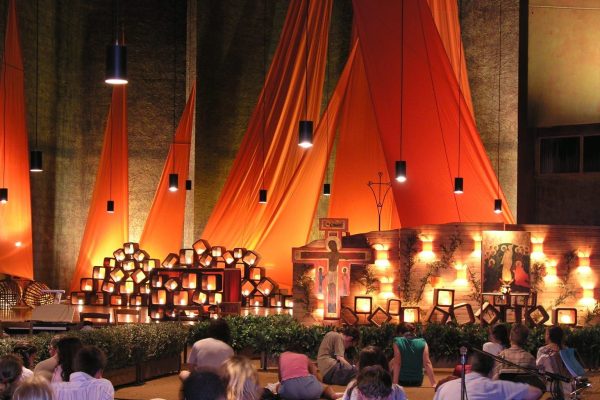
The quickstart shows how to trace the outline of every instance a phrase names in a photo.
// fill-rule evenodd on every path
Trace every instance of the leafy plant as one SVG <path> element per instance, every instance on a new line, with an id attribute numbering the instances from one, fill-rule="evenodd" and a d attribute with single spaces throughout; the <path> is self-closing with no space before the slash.
<path id="1" fill-rule="evenodd" d="M 416 259 L 415 257 L 418 252 L 417 244 L 418 240 L 418 235 L 416 231 L 411 231 L 409 235 L 400 243 L 400 253 L 403 260 L 402 267 L 402 277 L 398 289 L 401 294 L 403 303 L 410 304 L 412 303 L 414 289 L 411 277 L 412 269 L 416 263 Z"/>
<path id="2" fill-rule="evenodd" d="M 600 317 L 600 302 L 597 301 L 595 304 L 593 309 L 588 309 L 584 319 L 584 324 L 587 325 L 591 324 L 592 321 L 598 317 Z"/>
<path id="3" fill-rule="evenodd" d="M 311 272 L 311 269 L 306 269 L 308 270 L 303 271 L 299 278 L 296 280 L 295 285 L 299 288 L 299 292 L 303 295 L 294 300 L 304 304 L 306 312 L 311 312 L 311 297 L 313 292 L 314 284 L 314 279 Z"/>
<path id="4" fill-rule="evenodd" d="M 573 286 L 571 276 L 571 271 L 574 264 L 577 258 L 576 252 L 575 250 L 571 250 L 566 253 L 563 256 L 565 267 L 565 274 L 559 278 L 559 285 L 560 291 L 558 296 L 554 302 L 554 307 L 557 307 L 564 303 L 567 299 L 575 297 L 577 292 Z"/>
<path id="5" fill-rule="evenodd" d="M 378 280 L 372 265 L 367 265 L 362 272 L 358 282 L 365 287 L 365 294 L 367 295 L 377 290 L 377 284 Z"/>
<path id="6" fill-rule="evenodd" d="M 475 273 L 468 267 L 467 268 L 467 276 L 469 281 L 471 285 L 471 291 L 468 297 L 472 300 L 478 302 L 482 301 L 481 300 L 481 279 L 478 279 Z"/>
<path id="7" fill-rule="evenodd" d="M 531 265 L 530 272 L 530 282 L 531 290 L 536 292 L 540 290 L 539 289 L 545 275 L 545 264 L 542 262 L 535 262 Z"/>
<path id="8" fill-rule="evenodd" d="M 440 259 L 427 264 L 427 269 L 425 274 L 421 279 L 419 288 L 414 297 L 414 302 L 418 304 L 421 300 L 426 286 L 432 276 L 438 276 L 440 272 L 449 268 L 454 262 L 454 255 L 456 251 L 461 245 L 462 241 L 457 233 L 455 233 L 449 237 L 449 243 L 441 245 L 441 257 Z"/>

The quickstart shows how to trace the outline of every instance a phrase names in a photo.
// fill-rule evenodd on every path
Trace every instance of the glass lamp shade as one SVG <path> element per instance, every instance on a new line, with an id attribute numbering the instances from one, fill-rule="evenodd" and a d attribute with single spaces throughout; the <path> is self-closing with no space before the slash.
<path id="1" fill-rule="evenodd" d="M 299 123 L 299 140 L 298 145 L 303 148 L 308 148 L 312 147 L 313 143 L 313 121 L 305 120 L 301 120 Z"/>
<path id="2" fill-rule="evenodd" d="M 169 174 L 169 191 L 174 192 L 178 190 L 178 174 L 174 173 L 170 173 L 172 174 Z"/>
<path id="3" fill-rule="evenodd" d="M 395 179 L 399 182 L 405 182 L 407 179 L 407 168 L 406 161 L 404 160 L 398 160 L 400 161 L 396 161 L 395 166 L 396 175 Z"/>
<path id="4" fill-rule="evenodd" d="M 128 83 L 127 74 L 127 50 L 125 45 L 116 43 L 111 45 L 107 46 L 106 55 L 106 69 L 105 82 L 112 85 L 122 85 Z"/>
<path id="5" fill-rule="evenodd" d="M 8 201 L 8 188 L 0 188 L 0 204 L 6 204 Z"/>
<path id="6" fill-rule="evenodd" d="M 457 194 L 461 194 L 465 191 L 463 189 L 464 187 L 464 182 L 462 177 L 456 177 L 454 181 L 454 193 Z"/>
<path id="7" fill-rule="evenodd" d="M 498 214 L 502 213 L 502 200 L 500 199 L 495 199 L 494 202 L 494 211 L 497 215 Z"/>
<path id="8" fill-rule="evenodd" d="M 259 192 L 259 203 L 262 204 L 266 204 L 267 202 L 267 190 L 265 189 L 260 189 Z"/>
<path id="9" fill-rule="evenodd" d="M 43 170 L 42 156 L 42 152 L 39 150 L 32 150 L 30 153 L 30 171 L 33 172 L 42 172 Z"/>
<path id="10" fill-rule="evenodd" d="M 114 201 L 112 200 L 108 200 L 107 203 L 107 212 L 112 214 L 113 213 L 114 213 L 115 208 Z"/>

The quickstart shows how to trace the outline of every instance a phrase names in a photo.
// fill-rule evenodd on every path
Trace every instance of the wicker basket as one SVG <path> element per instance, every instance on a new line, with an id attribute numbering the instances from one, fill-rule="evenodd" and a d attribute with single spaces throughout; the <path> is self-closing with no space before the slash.
<path id="1" fill-rule="evenodd" d="M 41 282 L 33 281 L 25 287 L 23 294 L 23 300 L 28 306 L 33 307 L 48 304 L 54 303 L 54 295 L 49 293 L 43 293 L 44 290 L 49 290 L 48 286 Z"/>
<path id="2" fill-rule="evenodd" d="M 17 305 L 21 298 L 22 294 L 22 290 L 19 283 L 12 279 L 8 278 L 0 281 L 0 309 L 10 309 Z"/>

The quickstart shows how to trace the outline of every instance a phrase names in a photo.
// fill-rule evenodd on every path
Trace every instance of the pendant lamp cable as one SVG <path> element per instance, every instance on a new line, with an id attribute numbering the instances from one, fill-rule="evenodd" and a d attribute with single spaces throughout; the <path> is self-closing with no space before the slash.
<path id="1" fill-rule="evenodd" d="M 266 167 L 265 148 L 266 115 L 266 100 L 268 91 L 267 90 L 267 51 L 266 24 L 267 4 L 267 0 L 264 0 L 263 5 L 263 74 L 263 84 L 262 119 L 263 119 L 261 147 L 262 159 L 261 183 L 262 189 L 266 189 L 265 186 L 265 171 Z"/>
<path id="2" fill-rule="evenodd" d="M 3 90 L 4 94 L 3 109 L 3 164 L 2 183 L 2 187 L 5 187 L 5 183 L 6 161 L 6 106 L 7 102 L 6 91 L 6 71 L 7 67 L 6 60 L 6 54 L 3 60 Z"/>
<path id="3" fill-rule="evenodd" d="M 330 184 L 329 183 L 329 161 L 330 156 L 329 147 L 329 109 L 330 89 L 329 85 L 330 81 L 330 73 L 329 50 L 329 45 L 327 46 L 326 63 L 326 85 L 325 83 L 326 91 L 326 137 L 326 152 L 325 156 L 326 168 L 326 183 Z M 329 186 L 329 190 L 326 194 L 331 195 L 331 189 Z M 331 24 L 334 22 L 332 20 Z"/>
<path id="4" fill-rule="evenodd" d="M 402 156 L 403 146 L 403 110 L 403 97 L 404 69 L 404 29 L 405 25 L 404 20 L 404 5 L 405 1 L 402 0 L 401 13 L 401 62 L 400 87 L 400 93 L 401 97 L 400 102 L 400 155 L 399 160 L 403 160 Z"/>
<path id="5" fill-rule="evenodd" d="M 36 3 L 36 85 L 35 83 L 36 89 L 35 114 L 35 148 L 38 149 L 38 109 L 39 87 L 39 0 L 37 0 Z"/>
<path id="6" fill-rule="evenodd" d="M 177 39 L 177 35 L 176 31 L 177 25 L 177 0 L 173 0 L 173 13 L 174 11 L 173 20 L 173 96 L 172 119 L 173 131 L 174 133 L 172 145 L 173 150 L 172 165 L 172 172 L 175 173 L 175 147 L 176 113 L 176 90 L 177 78 L 176 67 Z"/>
<path id="7" fill-rule="evenodd" d="M 501 66 L 502 62 L 502 4 L 500 1 L 499 14 L 499 31 L 498 62 L 498 86 L 497 123 L 497 194 L 498 200 L 500 197 L 499 192 L 500 182 L 500 143 L 501 125 L 500 121 L 501 107 L 501 101 L 500 97 L 501 93 L 501 74 L 502 70 Z"/>
<path id="8" fill-rule="evenodd" d="M 459 33 L 457 36 L 459 51 L 458 79 L 458 92 L 457 96 L 458 104 L 458 159 L 457 176 L 461 177 L 460 171 L 461 165 L 461 106 L 462 84 L 462 52 L 463 50 L 461 34 L 462 30 L 460 28 L 462 5 L 462 0 L 459 0 L 458 5 L 458 21 Z"/>
<path id="9" fill-rule="evenodd" d="M 309 8 L 310 0 L 306 0 L 305 25 L 305 119 L 309 121 L 308 114 L 308 58 L 309 54 L 308 39 L 308 30 Z"/>

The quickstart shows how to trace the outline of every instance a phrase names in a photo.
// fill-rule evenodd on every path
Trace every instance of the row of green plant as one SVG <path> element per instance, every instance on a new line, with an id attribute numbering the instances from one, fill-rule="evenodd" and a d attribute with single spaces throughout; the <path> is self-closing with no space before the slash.
<path id="1" fill-rule="evenodd" d="M 67 335 L 79 337 L 84 345 L 95 345 L 102 349 L 107 355 L 109 369 L 118 369 L 136 365 L 146 361 L 180 355 L 184 348 L 188 332 L 188 327 L 180 323 L 171 322 L 156 324 L 133 324 L 121 325 L 99 329 L 75 331 L 70 331 Z M 44 333 L 26 337 L 9 337 L 0 340 L 0 355 L 11 353 L 16 343 L 26 340 L 37 348 L 37 359 L 41 360 L 49 357 L 48 346 L 53 335 L 51 334 Z"/>
<path id="2" fill-rule="evenodd" d="M 176 322 L 155 324 L 132 324 L 85 331 L 74 331 L 70 334 L 80 337 L 83 343 L 97 345 L 107 353 L 109 369 L 117 369 L 135 365 L 146 361 L 179 355 L 186 344 L 190 345 L 207 336 L 208 321 L 202 321 L 190 326 Z M 325 334 L 334 328 L 330 326 L 314 325 L 306 326 L 287 315 L 275 315 L 267 317 L 249 316 L 232 316 L 226 317 L 231 329 L 231 345 L 237 353 L 249 351 L 257 354 L 264 352 L 275 356 L 293 346 L 315 359 L 321 340 Z M 418 334 L 426 339 L 429 345 L 431 357 L 435 360 L 456 360 L 461 343 L 467 343 L 480 349 L 487 340 L 487 328 L 477 324 L 470 324 L 458 326 L 451 324 L 433 324 L 417 325 Z M 600 325 L 595 325 L 566 330 L 566 344 L 577 350 L 588 368 L 598 368 L 600 364 Z M 376 345 L 385 350 L 388 356 L 392 356 L 392 344 L 397 325 L 393 324 L 385 324 L 380 327 L 372 326 L 360 326 L 361 338 L 356 350 L 369 345 Z M 48 334 L 40 334 L 35 336 L 0 339 L 0 355 L 10 353 L 16 342 L 22 340 L 28 340 L 38 348 L 38 359 L 48 358 L 48 345 L 52 336 Z M 534 327 L 531 331 L 526 348 L 534 354 L 538 348 L 544 344 L 544 327 Z"/>

